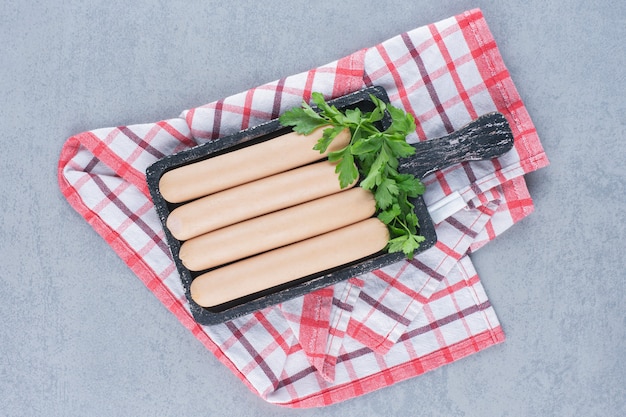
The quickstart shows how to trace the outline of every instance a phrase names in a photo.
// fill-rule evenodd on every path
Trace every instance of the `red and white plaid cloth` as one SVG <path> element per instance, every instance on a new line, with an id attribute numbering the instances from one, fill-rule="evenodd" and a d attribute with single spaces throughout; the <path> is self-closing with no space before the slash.
<path id="1" fill-rule="evenodd" d="M 442 21 L 421 27 L 308 72 L 294 75 L 182 113 L 181 117 L 154 123 L 95 130 L 69 138 L 62 151 L 58 169 L 61 190 L 70 203 L 99 233 L 158 298 L 194 335 L 254 392 L 271 403 L 292 407 L 311 407 L 332 404 L 405 380 L 504 341 L 504 334 L 468 254 L 487 243 L 534 210 L 522 175 L 549 164 L 533 125 L 511 79 L 480 10 L 472 10 Z M 144 172 L 147 167 L 161 157 L 275 118 L 319 90 L 330 99 L 374 84 L 386 88 L 392 103 L 414 114 L 418 125 L 412 142 L 445 135 L 487 112 L 499 111 L 508 118 L 515 136 L 515 149 L 496 160 L 460 164 L 426 177 L 426 202 L 437 221 L 437 245 L 415 258 L 375 271 L 220 325 L 199 326 L 190 314 L 184 292 L 147 189 Z"/>

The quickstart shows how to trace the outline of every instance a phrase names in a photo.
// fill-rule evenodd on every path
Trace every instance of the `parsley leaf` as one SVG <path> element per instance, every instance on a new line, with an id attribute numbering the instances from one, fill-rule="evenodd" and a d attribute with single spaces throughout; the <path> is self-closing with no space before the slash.
<path id="1" fill-rule="evenodd" d="M 375 153 L 381 148 L 382 144 L 381 138 L 376 136 L 370 136 L 372 137 L 358 139 L 351 144 L 351 153 L 354 155 L 360 156 L 368 154 Z"/>
<path id="2" fill-rule="evenodd" d="M 375 199 L 380 210 L 385 210 L 394 203 L 394 197 L 398 196 L 399 192 L 398 186 L 396 182 L 393 178 L 382 178 L 380 185 L 376 188 L 375 195 Z"/>
<path id="3" fill-rule="evenodd" d="M 337 135 L 346 128 L 350 130 L 352 140 L 345 148 L 327 154 L 329 161 L 335 162 L 340 186 L 344 188 L 351 184 L 361 175 L 360 186 L 373 192 L 377 208 L 377 216 L 389 228 L 390 238 L 387 247 L 388 252 L 403 252 L 410 260 L 425 238 L 419 235 L 419 222 L 410 199 L 424 193 L 425 188 L 421 180 L 412 175 L 398 172 L 399 159 L 409 157 L 415 153 L 415 148 L 406 142 L 406 137 L 415 131 L 416 125 L 413 116 L 371 95 L 370 99 L 374 105 L 374 110 L 365 113 L 358 108 L 341 111 L 327 103 L 321 93 L 313 92 L 310 100 L 317 106 L 318 112 L 305 102 L 298 108 L 291 109 L 280 116 L 279 120 L 282 125 L 292 127 L 294 131 L 306 135 L 323 126 L 331 126 L 324 129 L 323 134 L 313 148 L 323 154 Z M 386 113 L 391 117 L 391 125 L 382 132 L 376 124 L 382 120 Z"/>
<path id="4" fill-rule="evenodd" d="M 423 194 L 425 191 L 425 187 L 423 183 L 418 179 L 411 175 L 407 174 L 398 174 L 395 178 L 397 183 L 400 190 L 404 192 L 410 197 L 416 197 Z"/>
<path id="5" fill-rule="evenodd" d="M 321 110 L 321 114 L 334 125 L 340 125 L 345 124 L 343 115 L 335 106 L 331 106 L 327 104 L 322 94 L 317 92 L 312 92 L 312 100 L 315 105 Z M 303 103 L 304 108 L 305 103 Z"/>
<path id="6" fill-rule="evenodd" d="M 388 225 L 392 223 L 394 219 L 400 215 L 401 214 L 401 210 L 399 204 L 396 203 L 391 205 L 388 209 L 380 212 L 377 217 L 384 223 Z"/>
<path id="7" fill-rule="evenodd" d="M 309 106 L 304 103 L 302 108 L 295 108 L 280 116 L 279 121 L 284 126 L 292 126 L 294 131 L 304 135 L 308 135 L 321 126 L 328 125 L 328 121 L 320 116 Z"/>
<path id="8" fill-rule="evenodd" d="M 321 137 L 313 148 L 314 150 L 318 150 L 320 153 L 324 153 L 337 135 L 345 129 L 341 126 L 333 126 L 335 127 L 330 127 L 323 130 L 323 134 L 322 139 Z"/>
<path id="9" fill-rule="evenodd" d="M 359 174 L 356 165 L 355 165 L 353 156 L 350 151 L 349 146 L 339 151 L 333 152 L 328 155 L 329 161 L 337 163 L 335 171 L 338 175 L 340 186 L 342 188 L 346 188 L 356 180 L 357 180 Z"/>

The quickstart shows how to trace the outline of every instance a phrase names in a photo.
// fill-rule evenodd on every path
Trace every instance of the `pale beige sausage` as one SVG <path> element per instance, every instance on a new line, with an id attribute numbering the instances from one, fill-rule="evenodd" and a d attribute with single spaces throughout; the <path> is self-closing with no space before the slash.
<path id="1" fill-rule="evenodd" d="M 166 222 L 167 227 L 175 238 L 179 240 L 186 240 L 214 230 L 278 210 L 292 206 L 341 191 L 338 178 L 335 172 L 335 165 L 327 161 L 323 161 L 245 184 L 204 197 L 178 207 L 171 212 Z"/>
<path id="2" fill-rule="evenodd" d="M 308 239 L 233 263 L 198 276 L 192 283 L 190 289 L 192 299 L 201 306 L 206 307 L 214 306 L 266 289 L 352 262 L 375 253 L 385 248 L 389 237 L 386 225 L 376 218 L 370 218 L 334 231 Z"/>
<path id="3" fill-rule="evenodd" d="M 376 212 L 376 204 L 373 195 L 370 191 L 358 187 L 295 206 L 274 212 L 210 232 L 188 240 L 182 244 L 179 255 L 184 266 L 193 271 L 208 269 L 306 239 L 352 224 L 370 217 Z"/>
<path id="4" fill-rule="evenodd" d="M 324 127 L 317 129 L 309 135 L 303 135 L 292 132 L 263 142 L 221 155 L 174 169 L 165 173 L 159 181 L 159 190 L 164 199 L 170 202 L 177 203 L 191 200 L 262 178 L 292 169 L 324 158 L 330 152 L 341 149 L 349 144 L 350 138 L 349 130 L 345 130 L 334 139 L 326 152 L 322 154 L 312 148 L 322 136 Z"/>

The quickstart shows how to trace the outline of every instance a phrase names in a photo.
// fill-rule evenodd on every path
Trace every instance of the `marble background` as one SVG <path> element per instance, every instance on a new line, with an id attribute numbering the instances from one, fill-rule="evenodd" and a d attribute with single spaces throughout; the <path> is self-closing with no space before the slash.
<path id="1" fill-rule="evenodd" d="M 227 2 L 221 1 L 3 0 L 0 6 L 0 118 L 1 127 L 0 181 L 0 415 L 7 416 L 347 416 L 626 416 L 625 257 L 626 217 L 625 73 L 626 3 L 617 1 L 541 1 L 511 2 L 473 1 L 303 1 Z M 551 160 L 551 166 L 526 177 L 537 211 L 473 256 L 508 338 L 503 344 L 417 378 L 335 406 L 302 411 L 278 408 L 259 399 L 222 365 L 171 315 L 64 200 L 57 187 L 56 166 L 61 147 L 68 136 L 94 128 L 155 121 L 176 116 L 183 110 L 334 60 L 397 34 L 475 7 L 481 7 Z"/>

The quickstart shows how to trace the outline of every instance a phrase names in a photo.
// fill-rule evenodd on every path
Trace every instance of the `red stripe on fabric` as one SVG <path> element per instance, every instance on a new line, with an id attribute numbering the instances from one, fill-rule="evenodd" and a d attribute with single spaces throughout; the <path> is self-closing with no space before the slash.
<path id="1" fill-rule="evenodd" d="M 514 114 L 515 120 L 519 121 L 519 135 L 525 139 L 518 142 L 516 149 L 520 157 L 522 166 L 525 172 L 530 172 L 546 166 L 550 163 L 544 151 L 535 128 L 525 107 L 523 106 L 516 110 Z"/>
<path id="2" fill-rule="evenodd" d="M 476 119 L 478 115 L 460 78 L 456 69 L 455 63 L 450 54 L 444 41 L 444 36 L 448 36 L 450 32 L 455 33 L 459 30 L 457 27 L 449 27 L 443 35 L 439 32 L 434 24 L 428 25 L 428 27 L 443 58 L 446 63 L 446 66 L 455 86 L 459 96 L 463 102 L 471 118 L 472 119 Z"/>
<path id="3" fill-rule="evenodd" d="M 465 278 L 464 281 L 470 283 L 469 288 L 473 295 L 475 300 L 479 300 L 483 298 L 478 295 L 476 290 L 475 283 L 478 282 L 478 275 L 473 271 L 472 275 L 468 271 L 464 262 L 459 262 L 459 268 Z M 491 322 L 489 315 L 483 311 L 483 317 L 487 323 L 490 328 L 494 328 Z M 495 340 L 500 342 L 504 340 L 503 334 L 494 334 Z"/>
<path id="4" fill-rule="evenodd" d="M 384 355 L 375 355 L 376 364 L 381 370 L 381 375 L 385 382 L 388 386 L 392 385 L 396 382 L 395 378 L 395 374 L 392 369 L 390 369 L 388 364 L 386 363 Z M 376 383 L 373 381 L 367 381 L 370 383 Z M 368 391 L 372 391 L 369 388 Z M 377 387 L 373 387 L 374 389 Z M 366 385 L 368 384 L 363 384 Z"/>
<path id="5" fill-rule="evenodd" d="M 389 284 L 389 287 L 392 287 L 407 295 L 412 299 L 417 302 L 424 303 L 428 301 L 428 298 L 424 297 L 421 293 L 424 287 L 426 287 L 431 280 L 426 280 L 420 288 L 416 289 L 407 286 L 397 279 L 401 276 L 406 267 L 394 277 L 387 274 L 380 270 L 375 270 L 371 272 L 381 279 Z M 384 295 L 380 297 L 381 299 Z"/>
<path id="6" fill-rule="evenodd" d="M 354 385 L 358 383 L 360 390 L 364 393 L 372 392 L 387 386 L 384 376 L 379 374 L 375 374 L 364 378 L 361 378 L 353 382 L 331 387 L 324 391 L 324 394 L 316 394 L 279 405 L 295 408 L 304 408 L 325 406 L 343 401 L 353 397 Z M 395 383 L 409 379 L 433 370 L 448 363 L 442 351 L 436 351 L 427 355 L 416 358 L 388 369 L 392 373 Z M 457 360 L 504 341 L 505 337 L 502 328 L 499 327 L 486 331 L 460 342 L 454 344 L 448 347 L 447 352 Z M 324 402 L 328 392 L 332 394 L 332 402 Z M 368 391 L 363 390 L 363 385 L 366 381 Z"/>
<path id="7" fill-rule="evenodd" d="M 488 217 L 492 217 L 499 205 L 499 202 L 498 204 L 488 205 L 483 205 L 476 208 L 477 210 Z"/>
<path id="8" fill-rule="evenodd" d="M 519 212 L 523 213 L 527 208 L 533 207 L 533 203 L 531 198 L 527 198 L 525 199 L 521 199 L 513 200 L 509 201 L 508 198 L 506 204 L 508 209 L 514 214 L 520 215 Z M 518 220 L 526 216 L 522 216 L 516 219 Z M 515 216 L 513 220 L 516 220 Z"/>
<path id="9" fill-rule="evenodd" d="M 445 174 L 441 171 L 439 170 L 434 173 L 434 177 L 440 185 L 441 188 L 445 195 L 448 195 L 452 193 L 452 189 L 447 181 Z"/>
<path id="10" fill-rule="evenodd" d="M 353 277 L 348 280 L 352 285 L 358 286 L 356 287 L 362 288 L 365 284 L 364 280 L 361 278 L 357 277 Z"/>
<path id="11" fill-rule="evenodd" d="M 137 170 L 132 165 L 135 161 L 144 151 L 151 155 L 157 160 L 165 156 L 162 152 L 152 146 L 149 141 L 154 137 L 160 128 L 157 126 L 153 127 L 145 138 L 138 136 L 129 126 L 121 126 L 116 129 L 117 131 L 136 144 L 138 147 L 132 154 L 124 159 L 120 158 L 109 149 L 108 145 L 101 141 L 97 148 L 93 150 L 94 155 L 105 162 L 108 165 L 115 170 L 116 174 L 134 184 L 145 195 L 149 195 L 144 173 Z M 109 154 L 108 158 L 112 160 L 104 159 L 104 154 Z"/>
<path id="12" fill-rule="evenodd" d="M 403 84 L 402 78 L 397 69 L 394 63 L 389 56 L 383 45 L 379 43 L 376 48 L 384 62 L 386 63 L 386 67 L 394 80 L 394 83 L 398 91 L 399 100 L 400 100 L 405 111 L 414 115 L 416 114 L 411 105 L 407 94 Z M 421 141 L 427 138 L 422 128 L 419 124 L 418 120 L 416 120 L 416 132 Z"/>
<path id="13" fill-rule="evenodd" d="M 344 328 L 338 328 L 339 325 L 343 325 L 344 320 L 349 320 L 349 314 L 354 310 L 354 305 L 347 302 L 351 297 L 352 291 L 360 291 L 360 287 L 354 284 L 350 278 L 348 284 L 347 291 L 344 291 L 342 300 L 333 298 L 333 305 L 337 306 L 338 310 L 335 314 L 334 321 L 330 329 L 328 341 L 328 345 L 333 352 L 335 341 L 337 338 L 341 342 L 346 332 Z M 331 356 L 327 356 L 323 370 L 324 374 L 334 379 L 334 366 L 336 361 L 336 357 Z"/>
<path id="14" fill-rule="evenodd" d="M 281 334 L 262 312 L 256 311 L 254 315 L 258 322 L 263 326 L 276 342 L 279 347 L 286 353 L 290 352 L 291 346 L 284 334 Z"/>
<path id="15" fill-rule="evenodd" d="M 356 371 L 352 361 L 348 360 L 342 362 L 344 365 L 352 382 L 350 385 L 350 388 L 352 392 L 351 397 L 363 395 L 366 391 L 367 392 L 364 388 L 362 384 L 362 380 L 358 376 L 358 372 Z M 346 350 L 342 347 L 340 351 L 342 356 L 346 354 Z"/>
<path id="16" fill-rule="evenodd" d="M 272 111 L 264 111 L 253 108 L 246 107 L 245 105 L 241 105 L 225 102 L 223 102 L 220 107 L 220 117 L 225 113 L 239 114 L 243 115 L 245 112 L 249 112 L 250 117 L 253 117 L 264 120 L 270 120 L 272 117 Z M 234 128 L 236 126 L 234 125 L 228 127 Z M 220 137 L 222 134 L 220 131 Z"/>
<path id="17" fill-rule="evenodd" d="M 440 347 L 439 352 L 442 354 L 448 364 L 454 360 L 451 354 L 447 344 L 440 327 L 441 327 L 432 310 L 428 304 L 424 305 L 422 310 L 430 324 L 429 323 L 429 327 L 432 331 L 438 344 Z M 456 318 L 460 318 L 460 314 L 455 314 Z"/>
<path id="18" fill-rule="evenodd" d="M 194 122 L 197 109 L 195 108 L 191 108 L 193 109 L 188 110 L 185 116 L 185 120 L 190 129 L 191 135 L 194 137 L 201 137 L 203 132 L 199 132 L 198 130 L 194 129 L 195 124 Z"/>
<path id="19" fill-rule="evenodd" d="M 494 240 L 497 236 L 497 234 L 491 221 L 489 221 L 485 226 L 485 230 L 487 234 L 488 238 L 489 242 L 490 241 Z"/>
<path id="20" fill-rule="evenodd" d="M 339 60 L 337 66 L 334 70 L 334 74 L 342 78 L 349 78 L 349 82 L 359 81 L 360 84 L 364 81 L 362 80 L 363 74 L 363 68 L 359 61 L 365 55 L 366 49 L 354 53 Z M 341 61 L 349 62 L 348 65 Z M 339 82 L 340 85 L 344 82 Z M 359 55 L 361 56 L 359 59 Z"/>
<path id="21" fill-rule="evenodd" d="M 243 111 L 243 115 L 241 123 L 241 130 L 249 128 L 250 115 L 255 89 L 249 89 L 246 93 L 244 102 Z"/>
<path id="22" fill-rule="evenodd" d="M 437 241 L 435 245 L 439 250 L 446 254 L 446 257 L 450 257 L 456 260 L 460 259 L 464 254 L 465 253 L 459 253 L 457 252 L 452 248 L 440 241 Z M 436 270 L 438 270 L 445 261 L 446 259 L 444 258 L 441 263 L 437 266 Z M 459 242 L 458 241 L 456 245 L 455 243 L 455 247 L 457 246 Z M 462 237 L 459 241 L 463 239 Z"/>
<path id="23" fill-rule="evenodd" d="M 230 103 L 223 100 L 220 100 L 210 105 L 201 107 L 189 111 L 186 116 L 186 120 L 190 127 L 191 131 L 193 137 L 213 140 L 222 136 L 221 127 L 221 120 L 224 113 L 241 114 L 242 116 L 245 112 L 249 112 L 251 118 L 253 117 L 266 121 L 272 119 L 272 111 L 262 111 L 258 109 Z M 291 89 L 291 93 L 300 96 L 302 95 L 301 90 L 297 89 Z M 203 125 L 210 126 L 210 131 L 200 129 Z M 207 122 L 202 122 L 203 118 L 211 119 Z M 265 86 L 264 90 L 273 90 Z M 287 87 L 282 92 L 287 92 Z M 257 90 L 262 88 L 260 86 Z"/>
<path id="24" fill-rule="evenodd" d="M 520 158 L 520 162 L 526 173 L 548 165 L 548 161 L 530 118 L 500 54 L 495 41 L 480 10 L 473 10 L 457 17 L 465 39 L 473 54 L 477 68 L 485 80 L 485 84 L 499 112 L 510 115 L 508 118 L 515 137 L 515 147 Z"/>
<path id="25" fill-rule="evenodd" d="M 323 386 L 327 384 L 329 382 L 324 380 L 323 381 L 321 373 L 316 373 L 317 381 L 319 386 Z M 323 395 L 324 401 L 332 401 L 332 396 L 329 392 L 325 392 L 325 391 L 321 393 L 322 397 Z"/>
<path id="26" fill-rule="evenodd" d="M 357 323 L 356 320 L 350 320 L 346 332 L 356 339 L 361 341 L 360 336 L 361 332 L 368 333 L 363 340 L 373 340 L 377 341 L 373 345 L 363 343 L 371 347 L 375 350 L 381 346 L 378 340 L 382 336 L 378 335 L 370 337 L 366 324 L 373 314 L 377 311 L 388 316 L 399 324 L 405 325 L 409 324 L 404 317 L 404 313 L 410 308 L 411 303 L 406 305 L 403 312 L 398 313 L 393 309 L 381 303 L 380 300 L 384 300 L 389 292 L 395 287 L 394 283 L 398 285 L 397 289 L 411 293 L 415 292 L 381 270 L 375 270 L 371 272 L 389 284 L 379 296 L 377 300 L 364 293 L 359 293 L 358 297 L 372 307 L 364 318 Z M 397 276 L 401 276 L 410 263 L 405 262 L 401 269 L 397 272 Z M 420 295 L 416 293 L 415 298 L 424 299 Z M 385 344 L 385 348 L 389 347 Z M 427 281 L 424 286 L 429 282 Z"/>
<path id="27" fill-rule="evenodd" d="M 505 196 L 506 204 L 514 223 L 518 221 L 532 213 L 534 209 L 534 205 L 525 183 L 525 182 L 521 176 L 503 184 L 502 189 Z"/>
<path id="28" fill-rule="evenodd" d="M 370 86 L 379 79 L 388 75 L 388 68 L 386 65 L 373 70 L 371 68 L 369 73 L 365 74 L 364 79 Z M 394 60 L 395 67 L 401 67 L 407 63 L 413 60 L 413 59 L 410 53 L 407 53 Z M 429 39 L 424 42 L 418 46 L 416 48 L 417 53 L 420 53 L 435 43 L 432 39 Z M 384 48 L 386 44 L 381 44 L 380 47 Z M 415 82 L 422 82 L 424 81 L 419 79 Z"/>
<path id="29" fill-rule="evenodd" d="M 300 326 L 298 340 L 306 354 L 310 359 L 312 363 L 318 370 L 322 371 L 324 366 L 324 359 L 329 330 L 330 320 L 330 315 L 334 292 L 332 287 L 327 287 L 305 295 L 303 300 L 302 315 L 300 318 Z"/>
<path id="30" fill-rule="evenodd" d="M 306 294 L 303 299 L 302 315 L 300 325 L 318 328 L 328 328 L 328 317 L 323 317 L 320 315 L 324 309 L 329 309 L 332 304 L 332 300 L 333 292 L 331 287 L 328 288 L 324 288 L 311 293 Z"/>
<path id="31" fill-rule="evenodd" d="M 297 390 L 296 392 L 295 385 L 293 384 L 288 384 L 283 388 L 285 388 L 289 395 L 289 398 L 296 398 L 299 396 Z"/>
<path id="32" fill-rule="evenodd" d="M 282 94 L 281 100 L 287 95 L 295 96 L 296 97 L 301 98 L 305 97 L 303 88 L 297 88 L 287 84 L 282 87 Z M 256 88 L 262 90 L 268 91 L 274 93 L 276 86 L 269 84 L 271 85 L 266 85 Z M 266 114 L 271 115 L 271 112 Z M 322 71 L 317 71 L 318 73 Z M 259 110 L 259 114 L 261 114 L 260 112 Z M 310 81 L 313 82 L 313 80 Z"/>
<path id="33" fill-rule="evenodd" d="M 470 286 L 476 285 L 479 281 L 478 275 L 475 275 L 467 280 L 460 281 L 452 285 L 446 285 L 445 288 L 439 291 L 435 291 L 427 301 L 430 302 L 446 297 L 452 294 Z"/>
<path id="34" fill-rule="evenodd" d="M 494 158 L 491 162 L 494 167 L 494 172 L 497 179 L 500 184 L 503 184 L 507 182 L 507 180 L 504 175 L 502 171 L 502 164 L 501 164 L 499 159 L 498 158 Z"/>
<path id="35" fill-rule="evenodd" d="M 306 103 L 310 102 L 312 94 L 312 88 L 315 77 L 316 71 L 318 70 L 314 69 L 312 70 L 311 70 L 307 73 L 307 77 L 304 88 L 301 94 L 303 101 L 308 102 Z"/>
<path id="36" fill-rule="evenodd" d="M 365 48 L 363 49 L 338 60 L 335 71 L 335 78 L 332 93 L 333 97 L 338 97 L 360 89 L 365 85 L 363 80 Z"/>
<path id="37" fill-rule="evenodd" d="M 461 308 L 457 299 L 455 292 L 448 285 L 447 278 L 446 281 L 446 286 L 448 290 L 449 296 L 453 303 L 455 310 L 459 311 L 460 319 L 465 330 L 468 336 L 472 334 L 472 332 L 465 317 L 466 317 Z M 478 347 L 474 342 L 474 346 L 475 351 L 478 351 Z M 466 279 L 461 281 L 467 286 Z"/>
<path id="38" fill-rule="evenodd" d="M 191 147 L 195 146 L 197 144 L 190 137 L 181 132 L 169 123 L 166 121 L 160 121 L 156 123 L 156 124 L 169 133 L 173 137 L 179 141 L 186 146 Z"/>
<path id="39" fill-rule="evenodd" d="M 380 350 L 385 352 L 389 350 L 395 343 L 384 336 L 377 333 L 370 327 L 365 326 L 364 323 L 360 323 L 350 319 L 345 333 L 352 337 L 358 335 L 358 340 L 364 345 L 376 351 Z"/>
<path id="40" fill-rule="evenodd" d="M 85 218 L 88 223 L 93 226 L 92 222 L 97 222 L 98 214 L 94 212 L 85 205 L 84 205 L 78 191 L 69 182 L 64 175 L 64 169 L 71 163 L 71 159 L 76 155 L 81 145 L 75 136 L 66 141 L 62 148 L 57 169 L 57 178 L 60 189 L 63 195 L 74 209 Z"/>

